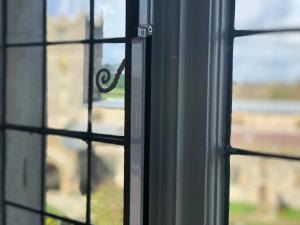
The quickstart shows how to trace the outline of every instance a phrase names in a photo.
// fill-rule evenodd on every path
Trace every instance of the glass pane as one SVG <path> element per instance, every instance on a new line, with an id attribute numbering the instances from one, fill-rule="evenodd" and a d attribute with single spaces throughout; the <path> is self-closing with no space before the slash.
<path id="1" fill-rule="evenodd" d="M 6 224 L 9 225 L 41 225 L 42 216 L 38 214 L 25 210 L 15 207 L 10 206 L 6 206 Z"/>
<path id="2" fill-rule="evenodd" d="M 91 213 L 92 223 L 95 225 L 105 225 L 109 224 L 114 225 L 123 225 L 123 210 L 124 204 L 123 200 L 124 178 L 124 150 L 123 146 L 119 146 L 101 143 L 94 142 L 92 146 L 93 146 L 92 158 L 92 188 Z"/>
<path id="3" fill-rule="evenodd" d="M 42 175 L 41 171 L 42 161 L 42 151 L 43 147 L 42 143 L 43 137 L 37 134 L 31 134 L 26 132 L 12 131 L 6 131 L 6 166 L 5 189 L 6 199 L 9 201 L 33 208 L 37 209 L 41 209 L 42 185 Z"/>
<path id="4" fill-rule="evenodd" d="M 93 119 L 93 131 L 99 133 L 111 134 L 118 135 L 124 135 L 124 105 L 125 83 L 125 70 L 123 69 L 120 76 L 115 88 L 107 93 L 100 93 L 97 87 L 97 82 L 100 88 L 106 89 L 110 87 L 116 77 L 116 74 L 122 62 L 125 57 L 125 44 L 96 44 L 95 47 L 95 56 L 94 71 L 95 77 L 94 90 Z M 101 73 L 99 72 L 101 69 L 105 69 L 109 70 L 111 74 L 110 78 L 107 83 L 102 81 L 107 79 L 105 71 Z"/>
<path id="5" fill-rule="evenodd" d="M 300 66 L 299 62 L 300 56 L 300 36 L 295 34 L 281 34 L 277 35 L 262 35 L 235 39 L 234 52 L 233 84 L 232 133 L 231 142 L 234 147 L 285 154 L 299 155 L 300 138 L 299 134 L 300 128 Z"/>
<path id="6" fill-rule="evenodd" d="M 8 0 L 7 3 L 7 40 L 9 43 L 42 42 L 43 38 L 43 1 L 39 0 Z"/>
<path id="7" fill-rule="evenodd" d="M 42 48 L 38 47 L 23 47 L 19 48 L 9 48 L 7 54 L 7 70 L 6 93 L 6 106 L 7 114 L 6 121 L 10 123 L 22 125 L 36 126 L 40 127 L 42 124 L 42 95 L 43 91 L 42 84 L 42 73 L 43 57 Z"/>
<path id="8" fill-rule="evenodd" d="M 85 221 L 86 217 L 86 179 L 87 175 L 86 171 L 87 161 L 87 144 L 79 139 L 67 138 L 56 136 L 48 136 L 47 141 L 47 152 L 46 175 L 46 210 L 50 213 L 76 220 Z"/>
<path id="9" fill-rule="evenodd" d="M 126 9 L 125 4 L 125 0 L 95 0 L 95 11 L 94 9 L 95 17 L 95 26 L 94 37 L 97 39 L 103 38 L 124 37 L 125 35 L 125 11 Z"/>
<path id="10" fill-rule="evenodd" d="M 255 0 L 247 1 L 249 0 L 236 0 L 235 26 L 238 29 L 264 29 L 279 28 L 296 27 L 300 27 L 300 15 L 298 10 L 300 6 L 300 2 L 292 0 Z"/>
<path id="11" fill-rule="evenodd" d="M 65 1 L 57 0 L 47 0 L 47 39 L 50 41 L 76 40 L 87 39 L 89 38 L 89 0 L 63 0 Z"/>
<path id="12" fill-rule="evenodd" d="M 60 220 L 49 217 L 45 217 L 45 225 L 75 225 L 75 224 L 68 222 L 67 222 Z"/>
<path id="13" fill-rule="evenodd" d="M 47 81 L 48 89 L 47 87 L 48 119 L 48 127 L 56 128 L 85 131 L 87 128 L 88 113 L 87 112 L 87 106 L 84 101 L 84 93 L 83 89 L 84 81 L 84 77 L 88 70 L 86 62 L 88 55 L 84 49 L 88 46 L 78 45 L 66 45 L 60 46 L 52 46 L 47 48 L 48 52 L 47 64 L 48 68 L 47 75 Z"/>
<path id="14" fill-rule="evenodd" d="M 231 170 L 230 193 L 230 225 L 237 225 L 241 224 L 246 225 L 300 225 L 300 200 L 299 196 L 300 190 L 300 162 L 292 161 L 270 159 L 255 157 L 235 156 L 231 156 Z"/>

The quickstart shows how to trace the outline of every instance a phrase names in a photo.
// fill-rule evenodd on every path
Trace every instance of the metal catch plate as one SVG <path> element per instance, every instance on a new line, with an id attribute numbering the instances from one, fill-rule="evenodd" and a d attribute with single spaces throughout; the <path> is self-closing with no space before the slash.
<path id="1" fill-rule="evenodd" d="M 152 35 L 152 26 L 150 25 L 140 25 L 138 28 L 138 37 L 142 37 L 144 38 Z"/>

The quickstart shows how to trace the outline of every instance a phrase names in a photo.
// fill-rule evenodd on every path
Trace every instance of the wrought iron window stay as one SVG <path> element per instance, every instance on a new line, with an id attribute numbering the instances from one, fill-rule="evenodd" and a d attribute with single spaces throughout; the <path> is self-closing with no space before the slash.
<path id="1" fill-rule="evenodd" d="M 111 75 L 111 71 L 109 69 L 105 68 L 100 69 L 97 73 L 96 76 L 96 84 L 97 88 L 100 93 L 107 93 L 113 90 L 116 86 L 125 67 L 125 58 L 124 58 L 118 68 L 116 73 L 114 77 Z"/>

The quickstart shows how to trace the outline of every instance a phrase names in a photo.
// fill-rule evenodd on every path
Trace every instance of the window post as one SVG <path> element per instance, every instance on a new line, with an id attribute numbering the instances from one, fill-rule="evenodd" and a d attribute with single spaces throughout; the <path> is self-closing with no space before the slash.
<path id="1" fill-rule="evenodd" d="M 226 43 L 227 39 L 226 26 L 226 2 L 222 0 L 180 0 L 164 1 L 154 0 L 154 9 L 152 85 L 156 89 L 152 93 L 151 126 L 150 177 L 150 200 L 149 225 L 183 225 L 187 224 L 200 225 L 221 225 L 226 224 L 227 191 L 225 183 L 228 170 L 227 158 L 222 154 L 225 141 L 227 88 L 226 81 Z"/>

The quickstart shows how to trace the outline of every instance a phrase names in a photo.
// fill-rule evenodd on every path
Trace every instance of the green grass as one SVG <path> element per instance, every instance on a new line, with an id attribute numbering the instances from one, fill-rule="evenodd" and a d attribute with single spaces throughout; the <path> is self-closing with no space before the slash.
<path id="1" fill-rule="evenodd" d="M 249 214 L 255 211 L 256 207 L 253 205 L 248 203 L 240 202 L 234 202 L 230 203 L 230 213 L 235 214 Z"/>
<path id="2" fill-rule="evenodd" d="M 112 182 L 105 182 L 99 186 L 98 190 L 92 194 L 92 218 L 93 224 L 98 225 L 123 225 L 123 189 L 118 187 Z"/>
<path id="3" fill-rule="evenodd" d="M 124 98 L 125 93 L 125 89 L 123 88 L 116 87 L 116 88 L 109 92 L 110 93 L 102 94 L 102 98 L 106 99 L 109 98 L 113 98 L 120 99 Z"/>
<path id="4" fill-rule="evenodd" d="M 230 205 L 230 220 L 231 224 L 256 225 L 300 225 L 300 209 L 286 208 L 278 211 L 277 214 L 274 219 L 270 219 L 270 221 L 268 221 L 267 217 L 264 216 L 255 205 L 244 202 L 231 202 Z"/>
<path id="5" fill-rule="evenodd" d="M 295 220 L 299 221 L 299 225 L 300 223 L 300 210 L 296 209 L 288 208 L 284 209 L 279 213 L 280 218 L 281 217 L 284 218 L 291 220 Z"/>
<path id="6" fill-rule="evenodd" d="M 58 210 L 53 207 L 49 205 L 47 205 L 46 208 L 47 212 L 52 214 L 61 216 L 61 214 Z M 56 220 L 53 218 L 47 217 L 46 220 L 46 225 L 60 225 L 60 222 Z"/>
<path id="7" fill-rule="evenodd" d="M 92 216 L 92 221 L 94 225 L 123 225 L 123 189 L 114 184 L 114 182 L 107 181 L 102 184 L 97 188 L 95 192 L 92 193 L 92 202 L 91 200 L 92 208 L 91 206 L 92 213 L 91 218 Z M 63 216 L 58 210 L 51 206 L 47 204 L 47 212 L 51 213 L 56 215 Z M 59 221 L 52 218 L 47 217 L 46 221 L 46 225 L 60 225 Z"/>

